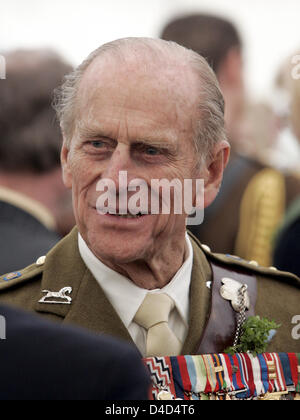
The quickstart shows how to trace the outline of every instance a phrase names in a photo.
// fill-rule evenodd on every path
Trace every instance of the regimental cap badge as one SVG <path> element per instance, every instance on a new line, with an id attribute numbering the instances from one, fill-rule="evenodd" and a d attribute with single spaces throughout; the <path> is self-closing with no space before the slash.
<path id="1" fill-rule="evenodd" d="M 73 290 L 72 287 L 64 287 L 58 292 L 52 292 L 47 290 L 43 290 L 42 293 L 45 293 L 45 295 L 41 300 L 40 298 L 39 303 L 48 304 L 66 304 L 70 305 L 72 303 L 72 299 L 69 295 L 71 294 Z"/>

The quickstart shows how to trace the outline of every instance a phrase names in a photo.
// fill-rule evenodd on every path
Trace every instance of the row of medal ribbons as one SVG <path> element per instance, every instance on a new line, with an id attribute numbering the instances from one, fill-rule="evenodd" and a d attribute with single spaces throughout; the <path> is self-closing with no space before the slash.
<path id="1" fill-rule="evenodd" d="M 238 353 L 233 355 L 227 354 L 213 354 L 190 356 L 164 357 L 153 357 L 144 359 L 145 364 L 149 370 L 152 380 L 152 388 L 150 394 L 150 399 L 157 400 L 168 400 L 237 399 L 300 399 L 300 353 L 266 353 L 254 355 L 250 353 Z"/>

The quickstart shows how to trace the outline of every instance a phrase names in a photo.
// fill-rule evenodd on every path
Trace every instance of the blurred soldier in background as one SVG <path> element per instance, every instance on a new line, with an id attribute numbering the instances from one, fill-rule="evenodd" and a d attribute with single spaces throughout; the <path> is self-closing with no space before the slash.
<path id="1" fill-rule="evenodd" d="M 228 136 L 232 146 L 231 157 L 229 164 L 225 170 L 222 187 L 219 194 L 213 204 L 206 209 L 203 225 L 190 227 L 191 231 L 216 252 L 235 254 L 247 260 L 253 260 L 261 265 L 267 266 L 272 264 L 272 237 L 285 212 L 286 205 L 300 190 L 298 181 L 286 179 L 279 171 L 268 167 L 267 163 L 263 162 L 246 155 L 249 148 L 243 135 L 247 103 L 243 73 L 242 43 L 238 31 L 231 22 L 212 15 L 200 14 L 180 17 L 168 23 L 162 32 L 161 38 L 174 41 L 197 52 L 205 57 L 216 73 L 225 101 L 225 119 Z"/>
<path id="2" fill-rule="evenodd" d="M 42 254 L 48 251 L 73 225 L 70 198 L 63 184 L 60 166 L 60 150 L 62 141 L 59 126 L 55 119 L 55 114 L 51 106 L 53 90 L 60 84 L 65 74 L 72 68 L 53 52 L 46 50 L 12 52 L 6 55 L 7 77 L 0 82 L 0 209 L 0 272 L 3 273 L 15 270 L 34 261 Z"/>
<path id="3" fill-rule="evenodd" d="M 217 76 L 226 105 L 225 110 L 225 119 L 228 136 L 234 149 L 239 147 L 241 141 L 240 130 L 245 104 L 245 86 L 243 72 L 242 42 L 239 34 L 236 28 L 229 21 L 213 16 L 200 14 L 181 17 L 170 22 L 165 28 L 162 33 L 161 39 L 174 41 L 197 52 L 205 57 Z"/>
<path id="4" fill-rule="evenodd" d="M 287 80 L 287 71 L 289 80 L 291 76 L 291 63 L 285 58 L 275 75 L 275 78 L 271 95 L 271 104 L 277 119 L 279 131 L 276 138 L 275 147 L 269 148 L 266 152 L 270 163 L 284 173 L 294 174 L 299 180 L 300 168 L 300 145 L 291 127 L 290 120 L 290 88 L 286 85 L 290 83 Z"/>
<path id="5" fill-rule="evenodd" d="M 291 204 L 277 236 L 275 246 L 274 263 L 282 270 L 292 272 L 300 276 L 300 262 L 299 258 L 300 254 L 300 193 Z M 293 78 L 293 70 L 290 65 L 288 65 L 285 74 L 285 85 L 289 93 L 290 99 L 290 123 L 293 133 L 300 143 L 300 121 L 299 117 L 300 113 L 300 79 L 295 76 Z M 300 161 L 299 163 L 299 175 L 300 173 Z"/>

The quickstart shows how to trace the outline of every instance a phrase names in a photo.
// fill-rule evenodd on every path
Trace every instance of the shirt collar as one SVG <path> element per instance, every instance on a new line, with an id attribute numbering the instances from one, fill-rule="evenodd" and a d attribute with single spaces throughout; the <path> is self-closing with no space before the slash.
<path id="1" fill-rule="evenodd" d="M 131 280 L 110 268 L 101 262 L 92 252 L 79 233 L 78 241 L 80 254 L 86 265 L 101 287 L 126 327 L 130 326 L 137 311 L 149 290 L 141 288 L 134 284 Z M 186 235 L 186 241 L 188 249 L 188 255 L 185 261 L 173 278 L 164 288 L 151 291 L 151 293 L 166 293 L 174 300 L 177 310 L 185 324 L 188 325 L 189 309 L 189 293 L 191 278 L 193 259 L 193 248 L 187 233 Z"/>

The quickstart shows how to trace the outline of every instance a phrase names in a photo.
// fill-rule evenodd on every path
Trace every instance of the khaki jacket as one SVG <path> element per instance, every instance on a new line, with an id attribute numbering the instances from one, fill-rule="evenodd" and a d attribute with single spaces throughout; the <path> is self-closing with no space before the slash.
<path id="1" fill-rule="evenodd" d="M 105 333 L 131 341 L 131 337 L 101 288 L 85 265 L 79 253 L 78 246 L 78 232 L 76 228 L 50 251 L 45 258 L 41 258 L 34 264 L 21 271 L 0 277 L 0 302 L 17 306 L 26 310 L 32 311 L 56 321 L 81 326 L 98 333 Z M 206 283 L 212 280 L 212 272 L 210 262 L 215 262 L 233 270 L 242 268 L 256 275 L 258 283 L 258 297 L 256 305 L 256 314 L 274 320 L 282 325 L 269 345 L 268 351 L 279 352 L 300 352 L 300 340 L 292 337 L 292 331 L 295 326 L 292 322 L 292 318 L 296 315 L 300 315 L 300 279 L 294 275 L 256 266 L 229 256 L 213 254 L 195 238 L 191 236 L 194 252 L 194 256 L 190 296 L 190 312 L 189 331 L 182 350 L 182 354 L 192 354 L 196 352 L 210 312 L 211 292 Z M 72 287 L 71 304 L 60 304 L 38 303 L 45 295 L 44 290 L 57 292 L 66 287 Z"/>

